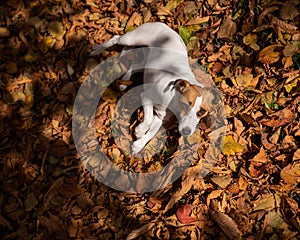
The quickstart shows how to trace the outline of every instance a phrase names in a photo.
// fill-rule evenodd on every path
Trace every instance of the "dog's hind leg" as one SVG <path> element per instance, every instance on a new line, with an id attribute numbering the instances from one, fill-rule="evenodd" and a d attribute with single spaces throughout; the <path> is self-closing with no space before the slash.
<path id="1" fill-rule="evenodd" d="M 115 36 L 106 42 L 105 43 L 94 46 L 90 54 L 90 56 L 95 56 L 100 54 L 105 50 L 108 48 L 109 48 L 117 44 L 119 44 L 118 42 L 121 37 L 122 36 L 116 35 Z"/>
<path id="2" fill-rule="evenodd" d="M 163 122 L 159 117 L 155 115 L 148 131 L 147 132 L 147 133 L 137 140 L 133 142 L 132 146 L 132 150 L 133 154 L 135 154 L 141 151 L 144 147 L 156 134 L 159 130 L 162 125 L 162 121 Z"/>

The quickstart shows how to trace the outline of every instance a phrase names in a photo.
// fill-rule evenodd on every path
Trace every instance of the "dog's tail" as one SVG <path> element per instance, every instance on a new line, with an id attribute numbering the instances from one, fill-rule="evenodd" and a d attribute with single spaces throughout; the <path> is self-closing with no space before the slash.
<path id="1" fill-rule="evenodd" d="M 115 35 L 115 36 L 106 42 L 105 43 L 94 46 L 90 54 L 90 56 L 94 56 L 99 55 L 105 50 L 113 46 L 118 43 L 118 41 L 121 36 L 117 35 Z"/>

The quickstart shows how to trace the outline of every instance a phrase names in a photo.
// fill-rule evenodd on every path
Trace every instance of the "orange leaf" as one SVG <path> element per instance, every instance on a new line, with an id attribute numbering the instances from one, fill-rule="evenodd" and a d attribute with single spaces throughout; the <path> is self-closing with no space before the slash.
<path id="1" fill-rule="evenodd" d="M 265 64 L 270 64 L 274 63 L 278 61 L 280 57 L 280 52 L 274 51 L 276 50 L 280 47 L 282 46 L 280 45 L 276 44 L 278 45 L 272 45 L 265 48 L 261 50 L 261 52 L 259 54 L 259 61 L 260 61 Z"/>
<path id="2" fill-rule="evenodd" d="M 282 126 L 286 124 L 291 122 L 293 119 L 295 114 L 289 109 L 285 108 L 286 109 L 283 109 L 270 115 L 270 118 L 267 119 L 267 118 L 260 121 L 263 124 L 270 127 L 277 127 Z"/>

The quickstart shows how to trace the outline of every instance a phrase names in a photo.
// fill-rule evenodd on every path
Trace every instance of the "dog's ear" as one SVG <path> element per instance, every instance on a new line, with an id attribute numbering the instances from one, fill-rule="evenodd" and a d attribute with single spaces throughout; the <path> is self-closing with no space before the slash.
<path id="1" fill-rule="evenodd" d="M 185 80 L 179 79 L 180 80 L 176 80 L 174 86 L 175 89 L 181 93 L 183 93 L 186 89 L 189 83 Z"/>

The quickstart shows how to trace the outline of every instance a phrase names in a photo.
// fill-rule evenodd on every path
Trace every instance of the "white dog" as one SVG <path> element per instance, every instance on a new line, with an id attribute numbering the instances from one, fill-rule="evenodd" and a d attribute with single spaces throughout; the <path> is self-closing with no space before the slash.
<path id="1" fill-rule="evenodd" d="M 180 36 L 173 30 L 163 23 L 156 22 L 154 23 L 146 23 L 132 31 L 121 36 L 117 35 L 105 43 L 95 46 L 91 53 L 91 57 L 99 54 L 106 49 L 115 45 L 121 45 L 127 47 L 148 47 L 146 62 L 144 65 L 144 87 L 144 91 L 141 95 L 145 120 L 136 127 L 135 132 L 137 140 L 133 142 L 132 149 L 132 153 L 139 153 L 149 141 L 153 138 L 167 118 L 167 108 L 171 109 L 173 113 L 177 116 L 179 123 L 179 132 L 183 135 L 187 136 L 192 134 L 198 126 L 200 114 L 199 112 L 202 102 L 202 97 L 205 88 L 197 81 L 189 65 L 188 57 L 186 47 Z M 129 80 L 132 73 L 132 68 L 123 76 L 123 80 Z M 120 86 L 125 88 L 125 85 Z"/>

